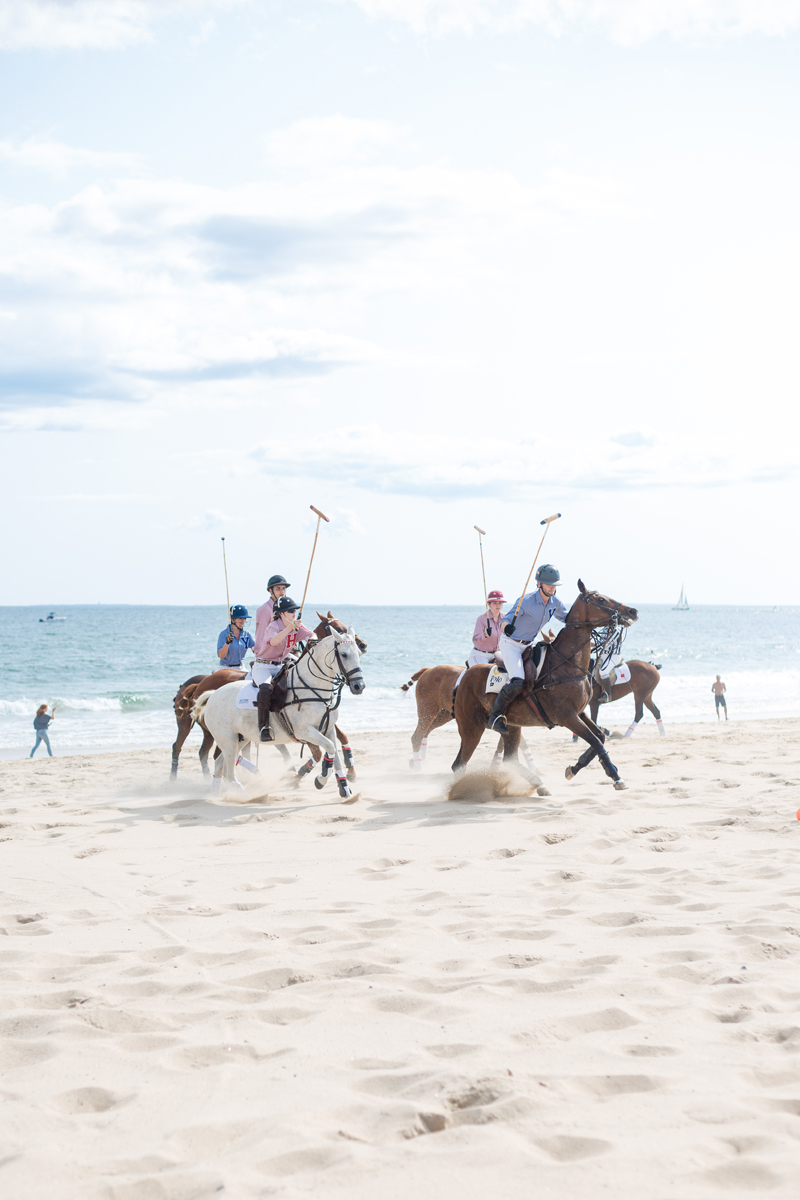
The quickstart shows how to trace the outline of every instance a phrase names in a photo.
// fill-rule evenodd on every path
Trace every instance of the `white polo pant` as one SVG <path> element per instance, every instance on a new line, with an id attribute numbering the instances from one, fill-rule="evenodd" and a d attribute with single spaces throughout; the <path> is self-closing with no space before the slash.
<path id="1" fill-rule="evenodd" d="M 485 652 L 473 647 L 467 661 L 469 667 L 486 663 L 492 663 L 494 656 L 493 652 Z"/>
<path id="2" fill-rule="evenodd" d="M 282 663 L 270 663 L 254 661 L 251 668 L 251 674 L 254 683 L 258 686 L 263 683 L 271 681 L 281 668 Z"/>
<path id="3" fill-rule="evenodd" d="M 522 662 L 522 655 L 527 646 L 503 634 L 502 633 L 498 649 L 501 654 L 509 677 L 509 681 L 515 678 L 524 679 L 525 672 Z"/>

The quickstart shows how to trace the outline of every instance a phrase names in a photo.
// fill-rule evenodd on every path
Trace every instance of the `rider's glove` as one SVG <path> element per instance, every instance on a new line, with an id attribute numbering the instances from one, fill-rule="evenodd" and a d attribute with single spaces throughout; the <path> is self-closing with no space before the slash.
<path id="1" fill-rule="evenodd" d="M 516 623 L 512 622 L 507 625 L 503 631 L 506 637 L 512 637 L 515 630 L 515 624 Z"/>
<path id="2" fill-rule="evenodd" d="M 226 639 L 226 644 L 230 645 L 231 644 L 233 639 L 231 635 L 228 635 Z"/>

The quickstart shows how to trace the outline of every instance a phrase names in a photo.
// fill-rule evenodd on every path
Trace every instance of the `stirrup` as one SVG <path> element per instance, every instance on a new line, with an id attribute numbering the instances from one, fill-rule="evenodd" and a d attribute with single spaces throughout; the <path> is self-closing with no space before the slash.
<path id="1" fill-rule="evenodd" d="M 260 728 L 260 740 L 262 743 L 274 741 L 272 732 L 268 723 L 264 726 Z"/>
<path id="2" fill-rule="evenodd" d="M 505 714 L 499 714 L 495 716 L 488 714 L 486 721 L 486 728 L 492 732 L 504 735 L 509 732 Z"/>

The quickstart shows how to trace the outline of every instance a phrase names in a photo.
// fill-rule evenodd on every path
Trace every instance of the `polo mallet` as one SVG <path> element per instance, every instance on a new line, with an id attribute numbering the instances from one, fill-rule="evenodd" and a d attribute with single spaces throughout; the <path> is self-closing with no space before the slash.
<path id="1" fill-rule="evenodd" d="M 545 525 L 546 527 L 535 556 L 531 569 L 527 578 L 516 609 L 514 615 L 513 621 L 515 622 L 520 609 L 539 556 L 544 541 L 551 523 L 560 518 L 561 513 L 556 513 L 541 521 L 540 524 Z"/>
<path id="2" fill-rule="evenodd" d="M 486 532 L 476 525 L 474 525 L 474 529 L 479 533 L 479 541 L 485 604 L 487 619 L 486 636 L 491 638 L 491 631 L 489 607 L 485 576 L 484 560 L 482 546 L 482 536 L 486 536 Z"/>
<path id="3" fill-rule="evenodd" d="M 229 623 L 229 627 L 231 622 L 231 612 L 229 596 L 227 569 L 225 547 L 225 538 L 221 537 L 226 588 L 226 597 L 228 609 Z"/>
<path id="4" fill-rule="evenodd" d="M 324 520 L 329 524 L 329 518 L 317 508 L 310 504 L 310 510 L 318 516 L 311 556 L 301 604 L 298 619 L 302 619 L 302 615 L 306 597 L 310 577 L 311 569 L 316 548 L 320 525 L 320 521 Z"/>

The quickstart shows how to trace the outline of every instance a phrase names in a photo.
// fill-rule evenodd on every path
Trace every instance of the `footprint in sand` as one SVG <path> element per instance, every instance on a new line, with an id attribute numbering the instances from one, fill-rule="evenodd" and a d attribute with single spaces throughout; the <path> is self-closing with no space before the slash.
<path id="1" fill-rule="evenodd" d="M 107 1112 L 111 1108 L 119 1107 L 133 1097 L 125 1098 L 115 1096 L 112 1092 L 100 1087 L 84 1087 L 62 1093 L 51 1098 L 50 1105 L 63 1114 L 76 1115 Z"/>

